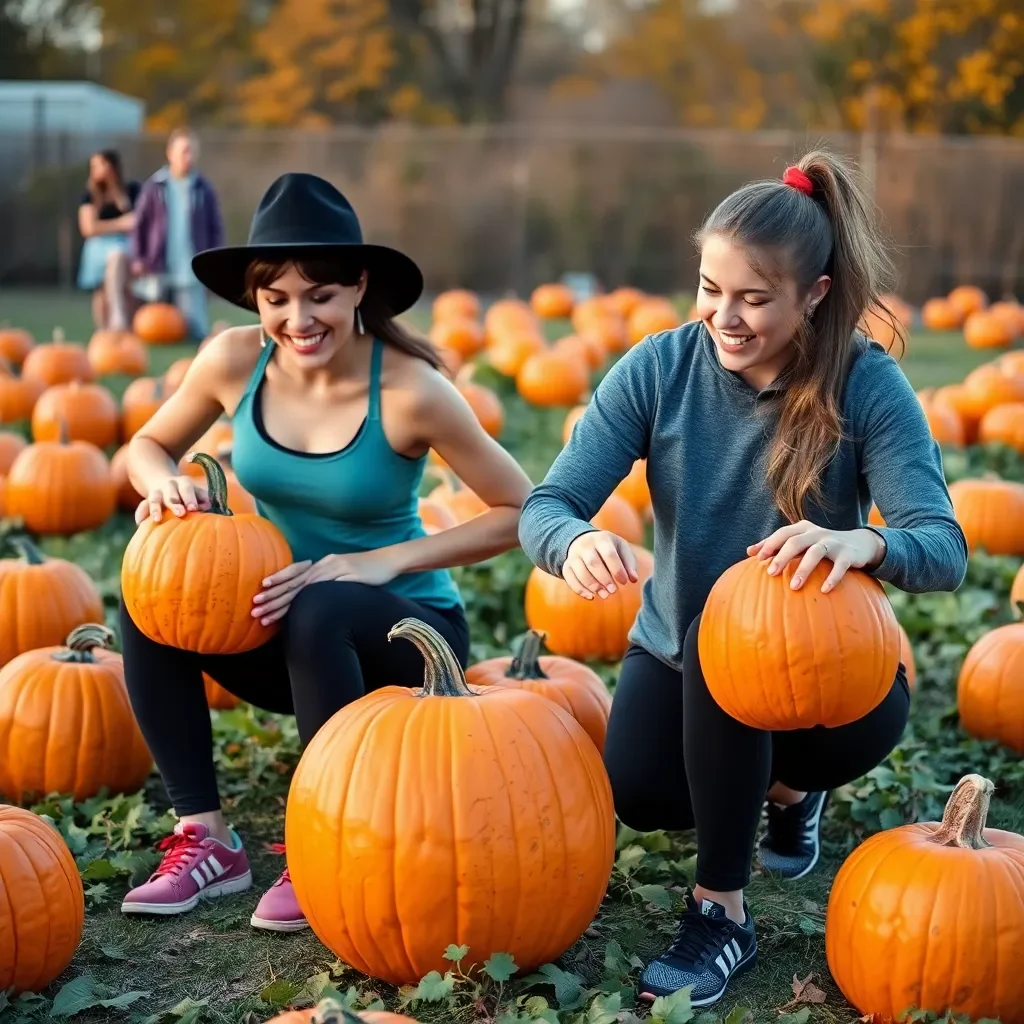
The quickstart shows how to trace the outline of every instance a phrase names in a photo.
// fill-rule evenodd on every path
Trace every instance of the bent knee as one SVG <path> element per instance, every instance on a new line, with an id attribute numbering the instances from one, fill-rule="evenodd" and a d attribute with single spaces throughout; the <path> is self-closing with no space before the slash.
<path id="1" fill-rule="evenodd" d="M 684 808 L 669 806 L 664 793 L 656 791 L 652 788 L 650 777 L 641 772 L 617 769 L 606 762 L 606 767 L 611 785 L 615 813 L 622 823 L 635 831 L 643 833 L 666 829 L 679 830 L 692 827 L 692 822 Z"/>
<path id="2" fill-rule="evenodd" d="M 301 642 L 322 633 L 325 628 L 336 631 L 348 628 L 353 620 L 352 610 L 362 607 L 366 600 L 366 585 L 340 581 L 321 581 L 302 588 L 291 602 L 285 621 L 290 643 Z"/>

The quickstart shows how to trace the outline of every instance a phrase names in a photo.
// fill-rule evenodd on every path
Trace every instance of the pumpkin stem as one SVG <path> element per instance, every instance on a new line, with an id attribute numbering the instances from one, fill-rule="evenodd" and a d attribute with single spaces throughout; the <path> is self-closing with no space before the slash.
<path id="1" fill-rule="evenodd" d="M 6 538 L 9 545 L 30 565 L 42 565 L 46 559 L 43 553 L 29 537 L 23 534 L 14 534 Z"/>
<path id="2" fill-rule="evenodd" d="M 60 344 L 64 343 L 66 336 L 63 328 L 58 326 L 59 327 L 54 327 L 52 334 L 52 343 L 56 344 Z"/>
<path id="3" fill-rule="evenodd" d="M 940 826 L 931 837 L 931 841 L 941 845 L 954 846 L 966 849 L 980 850 L 990 846 L 983 834 L 994 784 L 982 775 L 972 773 L 963 777 L 956 786 L 948 799 Z"/>
<path id="4" fill-rule="evenodd" d="M 513 659 L 506 673 L 506 678 L 521 680 L 542 679 L 547 677 L 539 665 L 539 659 L 544 641 L 547 636 L 546 632 L 530 629 L 522 640 L 518 652 Z"/>
<path id="5" fill-rule="evenodd" d="M 388 639 L 403 638 L 410 640 L 419 650 L 424 659 L 425 665 L 424 683 L 421 696 L 476 696 L 468 685 L 462 668 L 451 649 L 442 636 L 426 623 L 411 617 L 400 620 L 388 633 Z"/>
<path id="6" fill-rule="evenodd" d="M 95 661 L 93 650 L 97 647 L 108 650 L 113 649 L 114 633 L 105 625 L 94 623 L 87 623 L 72 630 L 67 639 L 65 649 L 55 652 L 53 658 L 61 662 L 91 663 Z"/>
<path id="7" fill-rule="evenodd" d="M 312 1020 L 314 1024 L 363 1024 L 361 1018 L 337 999 L 329 997 L 320 1001 L 315 1009 Z"/>
<path id="8" fill-rule="evenodd" d="M 69 442 L 69 437 L 66 419 L 63 417 L 58 417 L 58 443 L 61 445 L 67 445 Z"/>
<path id="9" fill-rule="evenodd" d="M 227 484 L 225 475 L 222 468 L 215 458 L 203 452 L 194 452 L 189 454 L 188 461 L 199 464 L 205 473 L 211 504 L 210 513 L 229 516 L 233 514 L 227 506 Z"/>

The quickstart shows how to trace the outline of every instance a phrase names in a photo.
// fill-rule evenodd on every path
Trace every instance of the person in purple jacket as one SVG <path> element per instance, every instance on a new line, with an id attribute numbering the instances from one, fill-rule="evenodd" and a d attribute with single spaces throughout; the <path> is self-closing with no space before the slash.
<path id="1" fill-rule="evenodd" d="M 181 127 L 170 134 L 166 150 L 167 164 L 152 175 L 144 184 L 135 209 L 135 225 L 131 235 L 128 257 L 135 281 L 134 292 L 146 302 L 166 301 L 175 304 L 185 316 L 191 337 L 196 340 L 203 340 L 209 332 L 207 312 L 207 292 L 192 272 L 191 259 L 197 252 L 222 246 L 226 240 L 217 194 L 210 182 L 196 170 L 199 148 L 197 139 L 190 130 Z"/>

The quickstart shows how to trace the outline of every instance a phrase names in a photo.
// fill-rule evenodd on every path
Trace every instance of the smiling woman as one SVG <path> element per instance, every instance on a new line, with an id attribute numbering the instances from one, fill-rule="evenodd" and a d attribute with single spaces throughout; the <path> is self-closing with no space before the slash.
<path id="1" fill-rule="evenodd" d="M 260 326 L 229 329 L 212 340 L 196 358 L 178 389 L 131 441 L 127 460 L 132 484 L 144 497 L 135 519 L 204 514 L 211 504 L 205 489 L 176 469 L 180 458 L 223 413 L 233 417 L 233 470 L 262 513 L 285 535 L 296 562 L 264 580 L 250 612 L 263 626 L 284 625 L 256 649 L 232 656 L 203 656 L 157 643 L 142 634 L 122 603 L 121 618 L 126 682 L 135 712 L 180 820 L 153 877 L 127 894 L 122 909 L 128 913 L 176 914 L 192 909 L 201 897 L 245 890 L 253 883 L 240 837 L 228 827 L 220 810 L 203 673 L 254 706 L 295 715 L 305 744 L 337 710 L 382 684 L 419 685 L 423 666 L 414 648 L 388 643 L 388 630 L 401 619 L 414 616 L 438 630 L 465 666 L 470 642 L 463 604 L 448 568 L 479 561 L 515 546 L 518 516 L 531 482 L 507 452 L 486 434 L 462 396 L 441 372 L 434 349 L 393 321 L 421 294 L 422 276 L 410 258 L 390 248 L 365 244 L 353 207 L 329 183 L 311 175 L 289 173 L 274 183 L 260 202 L 247 245 L 206 251 L 192 261 L 197 275 L 213 292 L 259 314 Z M 417 512 L 418 488 L 432 447 L 489 508 L 471 521 L 428 536 Z M 291 931 L 307 927 L 286 871 L 260 901 L 251 924 L 267 930 Z"/>

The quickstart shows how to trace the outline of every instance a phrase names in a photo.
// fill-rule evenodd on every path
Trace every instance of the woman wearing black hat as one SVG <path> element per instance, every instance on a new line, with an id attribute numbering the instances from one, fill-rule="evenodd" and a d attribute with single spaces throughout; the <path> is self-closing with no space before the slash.
<path id="1" fill-rule="evenodd" d="M 247 245 L 200 252 L 192 261 L 196 275 L 211 291 L 259 314 L 260 326 L 232 328 L 213 339 L 196 358 L 182 384 L 131 442 L 128 458 L 130 478 L 143 499 L 136 520 L 209 507 L 207 493 L 177 468 L 179 460 L 222 413 L 233 416 L 233 469 L 264 515 L 282 529 L 296 562 L 266 581 L 251 613 L 266 625 L 283 618 L 285 628 L 255 651 L 233 656 L 202 656 L 155 643 L 142 635 L 122 605 L 121 622 L 126 680 L 134 710 L 180 820 L 173 835 L 159 844 L 166 856 L 150 880 L 128 893 L 121 908 L 130 913 L 177 914 L 193 908 L 201 898 L 244 891 L 253 884 L 245 850 L 221 813 L 211 748 L 211 730 L 202 677 L 204 671 L 242 699 L 271 711 L 294 714 L 304 743 L 336 711 L 381 684 L 419 685 L 423 662 L 411 645 L 389 644 L 386 632 L 401 618 L 414 615 L 439 630 L 464 665 L 469 649 L 468 624 L 448 567 L 476 562 L 516 546 L 519 510 L 532 485 L 512 457 L 486 434 L 463 399 L 441 372 L 435 351 L 392 320 L 420 296 L 423 276 L 412 260 L 395 250 L 364 244 L 358 220 L 348 201 L 327 182 L 308 174 L 288 174 L 274 183 L 259 203 Z M 417 496 L 428 450 L 433 447 L 491 510 L 458 527 L 427 537 L 417 511 Z M 251 921 L 257 927 L 284 932 L 306 927 L 286 871 L 261 900 Z"/>

